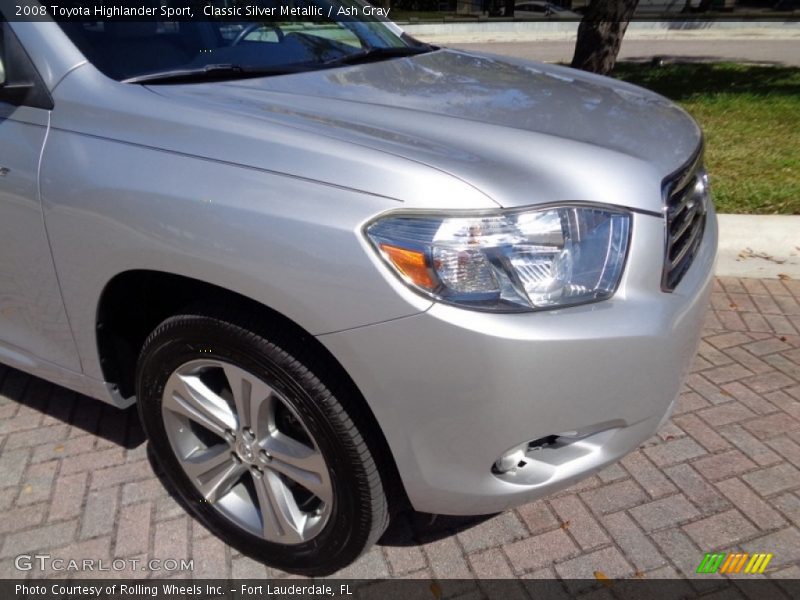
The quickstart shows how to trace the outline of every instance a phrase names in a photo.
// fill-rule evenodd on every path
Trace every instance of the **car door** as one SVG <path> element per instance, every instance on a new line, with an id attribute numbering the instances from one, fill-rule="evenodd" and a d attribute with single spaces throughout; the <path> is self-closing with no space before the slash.
<path id="1" fill-rule="evenodd" d="M 61 296 L 44 222 L 38 187 L 39 164 L 48 131 L 50 112 L 49 95 L 26 53 L 7 22 L 0 18 L 0 76 L 2 80 L 0 87 L 0 362 L 34 366 L 30 359 L 35 357 L 75 371 L 80 371 L 80 365 Z"/>

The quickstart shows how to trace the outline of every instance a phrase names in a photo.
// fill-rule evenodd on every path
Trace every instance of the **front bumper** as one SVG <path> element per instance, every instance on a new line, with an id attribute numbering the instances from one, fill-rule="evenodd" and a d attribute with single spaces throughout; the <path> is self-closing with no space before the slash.
<path id="1" fill-rule="evenodd" d="M 711 287 L 717 243 L 716 218 L 712 208 L 695 262 L 673 294 L 659 290 L 663 261 L 664 219 L 635 213 L 628 266 L 616 295 L 608 301 L 565 309 L 519 314 L 479 313 L 436 303 L 425 313 L 365 327 L 324 335 L 319 338 L 345 367 L 368 401 L 389 443 L 410 501 L 417 510 L 441 514 L 483 514 L 500 511 L 561 489 L 621 458 L 651 436 L 668 415 L 697 348 Z M 561 434 L 555 445 L 527 453 L 525 467 L 501 476 L 492 471 L 493 463 L 506 451 L 525 442 Z"/>

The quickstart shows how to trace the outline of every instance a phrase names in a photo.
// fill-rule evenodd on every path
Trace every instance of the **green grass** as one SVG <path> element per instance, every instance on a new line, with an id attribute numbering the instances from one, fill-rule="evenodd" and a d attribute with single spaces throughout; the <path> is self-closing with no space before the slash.
<path id="1" fill-rule="evenodd" d="M 716 206 L 719 212 L 763 214 L 800 214 L 800 68 L 719 63 L 668 64 L 660 67 L 652 67 L 648 64 L 619 63 L 614 71 L 616 77 L 656 91 L 678 102 L 698 120 L 706 135 L 706 165 L 710 173 Z"/>

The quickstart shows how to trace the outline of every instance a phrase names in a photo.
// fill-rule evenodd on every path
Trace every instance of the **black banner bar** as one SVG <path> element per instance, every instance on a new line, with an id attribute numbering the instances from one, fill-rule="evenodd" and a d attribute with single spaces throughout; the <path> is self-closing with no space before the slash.
<path id="1" fill-rule="evenodd" d="M 7 21 L 57 21 L 61 22 L 144 21 L 174 22 L 218 20 L 274 22 L 292 20 L 318 21 L 345 20 L 393 20 L 397 11 L 393 8 L 386 9 L 376 0 L 372 3 L 335 0 L 39 0 L 0 0 L 3 15 Z M 631 21 L 676 22 L 699 25 L 703 23 L 722 21 L 749 22 L 776 22 L 783 23 L 800 21 L 800 10 L 777 12 L 761 11 L 756 13 L 734 12 L 646 14 L 635 14 Z M 581 17 L 568 17 L 555 19 L 543 18 L 539 19 L 491 17 L 472 18 L 442 12 L 443 16 L 438 22 L 458 23 L 517 22 L 532 21 L 551 24 L 575 22 Z M 431 10 L 424 19 L 413 19 L 418 23 L 438 20 L 430 18 Z"/>
<path id="2" fill-rule="evenodd" d="M 777 580 L 740 578 L 730 579 L 714 576 L 709 578 L 648 580 L 635 578 L 627 580 L 458 580 L 358 580 L 354 579 L 278 580 L 165 579 L 141 580 L 126 579 L 0 580 L 0 598 L 7 600 L 259 600 L 267 599 L 276 600 L 446 600 L 458 598 L 473 600 L 546 600 L 590 595 L 635 600 L 642 598 L 672 600 L 701 597 L 711 594 L 717 600 L 748 598 L 800 598 L 800 580 L 781 579 Z"/>

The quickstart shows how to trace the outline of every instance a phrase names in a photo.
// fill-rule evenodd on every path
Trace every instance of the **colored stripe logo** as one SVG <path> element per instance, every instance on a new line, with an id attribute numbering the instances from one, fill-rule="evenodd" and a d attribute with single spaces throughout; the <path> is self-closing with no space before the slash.
<path id="1" fill-rule="evenodd" d="M 712 573 L 731 574 L 743 572 L 747 574 L 759 574 L 764 572 L 773 556 L 773 553 L 757 553 L 753 554 L 743 553 L 706 553 L 696 571 L 698 573 Z"/>

